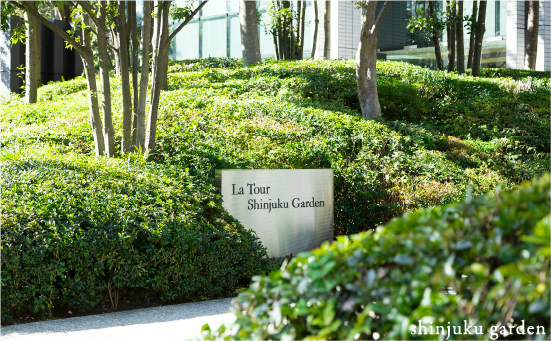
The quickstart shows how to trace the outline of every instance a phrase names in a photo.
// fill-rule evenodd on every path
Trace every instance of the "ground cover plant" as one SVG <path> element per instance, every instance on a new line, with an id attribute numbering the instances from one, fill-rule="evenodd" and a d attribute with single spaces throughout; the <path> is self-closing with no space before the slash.
<path id="1" fill-rule="evenodd" d="M 550 331 L 550 222 L 550 181 L 547 175 L 515 190 L 499 191 L 489 196 L 467 197 L 463 202 L 407 213 L 375 231 L 340 237 L 332 244 L 326 243 L 314 251 L 302 253 L 268 276 L 256 277 L 251 285 L 234 300 L 237 320 L 234 324 L 223 326 L 215 333 L 204 325 L 205 339 L 244 340 L 283 340 L 306 339 L 322 340 L 411 339 L 500 339 L 504 338 L 545 340 Z M 517 326 L 524 325 L 524 335 L 508 328 L 509 324 Z"/>
<path id="2" fill-rule="evenodd" d="M 97 208 L 114 206 L 117 199 L 129 201 L 129 205 L 159 205 L 158 221 L 172 221 L 174 207 L 187 217 L 203 209 L 206 203 L 214 202 L 216 214 L 204 216 L 205 224 L 221 231 L 232 224 L 226 215 L 219 223 L 217 217 L 224 214 L 212 186 L 215 169 L 248 168 L 333 168 L 335 176 L 335 235 L 346 235 L 372 229 L 405 212 L 461 200 L 469 193 L 475 197 L 500 187 L 508 188 L 549 171 L 549 95 L 551 87 L 548 74 L 513 70 L 496 72 L 483 70 L 481 78 L 445 73 L 396 62 L 378 62 L 379 90 L 383 117 L 375 120 L 362 120 L 358 111 L 353 61 L 333 61 L 267 62 L 251 67 L 243 67 L 239 61 L 211 58 L 170 64 L 168 90 L 161 96 L 157 150 L 147 160 L 133 155 L 119 155 L 115 164 L 94 159 L 87 109 L 85 82 L 82 78 L 47 85 L 39 88 L 39 103 L 26 105 L 18 97 L 3 102 L 0 108 L 0 152 L 3 168 L 2 185 L 7 193 L 22 195 L 63 191 L 64 196 L 55 196 L 54 203 L 73 198 L 71 186 L 87 191 L 86 186 L 111 183 L 96 175 L 88 183 L 83 180 L 90 168 L 102 174 L 102 169 L 120 169 L 120 182 L 104 193 L 114 198 L 99 202 Z M 2 195 L 2 245 L 13 245 L 18 230 L 27 226 L 24 212 L 42 207 L 39 200 L 10 201 Z M 57 297 L 30 281 L 30 273 L 24 272 L 27 282 L 20 282 L 29 292 L 24 300 L 14 296 L 10 302 L 3 295 L 3 320 L 24 302 L 36 302 L 40 312 L 49 311 L 43 297 Z M 168 189 L 158 200 L 144 201 L 131 193 L 119 198 L 122 187 L 131 185 L 142 171 L 146 180 L 135 185 L 144 186 L 151 183 L 174 188 L 186 187 L 186 195 Z M 115 113 L 116 145 L 121 142 L 120 79 L 112 76 L 113 107 L 120 109 Z M 63 175 L 72 163 L 83 163 L 81 176 Z M 108 301 L 108 276 L 95 293 Z M 38 233 L 52 230 L 47 218 L 34 225 Z M 42 180 L 54 167 L 59 167 L 55 183 Z M 1 261 L 11 265 L 11 254 L 4 246 Z M 52 236 L 44 239 L 50 253 L 62 247 L 48 241 Z M 30 173 L 33 185 L 18 187 Z M 69 218 L 61 216 L 53 219 L 63 225 Z M 194 197 L 205 197 L 204 201 L 184 203 Z M 46 268 L 54 264 L 42 256 L 45 263 L 37 262 Z M 138 236 L 142 225 L 136 224 L 132 231 Z M 54 275 L 54 281 L 63 281 L 65 274 Z M 3 274 L 2 289 L 9 285 Z M 263 266 L 258 265 L 255 274 L 263 272 Z M 15 220 L 11 211 L 22 212 Z M 107 223 L 101 229 L 115 229 Z M 42 158 L 57 160 L 43 163 Z M 232 232 L 243 228 L 228 227 Z M 77 205 L 74 210 L 87 211 Z M 254 274 L 244 270 L 245 277 Z M 166 293 L 167 298 L 179 295 Z"/>

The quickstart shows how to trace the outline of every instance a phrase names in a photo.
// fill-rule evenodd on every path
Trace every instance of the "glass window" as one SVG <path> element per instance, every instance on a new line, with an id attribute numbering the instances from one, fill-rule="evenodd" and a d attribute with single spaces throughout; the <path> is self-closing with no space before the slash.
<path id="1" fill-rule="evenodd" d="M 267 8 L 268 5 L 270 1 L 268 1 L 262 0 L 257 2 L 257 8 L 264 8 L 262 9 Z"/>
<path id="2" fill-rule="evenodd" d="M 265 32 L 266 30 L 265 28 L 268 24 L 270 20 L 268 16 L 264 12 L 261 17 L 261 20 L 259 32 L 259 36 L 261 55 L 263 59 L 271 57 L 275 57 L 275 50 L 272 35 Z"/>
<path id="3" fill-rule="evenodd" d="M 207 17 L 217 15 L 222 15 L 227 13 L 227 6 L 226 1 L 216 0 L 212 1 L 210 1 L 202 8 L 201 15 L 203 17 Z"/>
<path id="4" fill-rule="evenodd" d="M 238 13 L 239 11 L 240 1 L 238 0 L 228 0 L 229 10 L 230 12 L 234 13 Z"/>
<path id="5" fill-rule="evenodd" d="M 199 21 L 192 21 L 185 26 L 174 38 L 173 42 L 173 46 L 171 49 L 172 52 L 170 56 L 171 60 L 177 60 L 192 59 L 199 58 Z M 177 22 L 174 27 L 178 26 Z"/>
<path id="6" fill-rule="evenodd" d="M 136 16 L 137 24 L 140 28 L 142 22 L 143 14 L 143 1 L 136 1 Z"/>
<path id="7" fill-rule="evenodd" d="M 484 35 L 485 39 L 487 37 L 495 37 L 496 35 L 496 25 L 495 20 L 496 22 L 496 17 L 495 13 L 496 11 L 496 7 L 495 2 L 491 1 L 487 3 L 487 8 L 485 26 L 486 31 L 485 31 Z"/>
<path id="8" fill-rule="evenodd" d="M 227 57 L 227 22 L 225 16 L 221 19 L 215 19 L 202 21 L 202 51 L 201 56 L 204 58 L 209 57 Z"/>
<path id="9" fill-rule="evenodd" d="M 241 36 L 240 29 L 240 21 L 238 16 L 231 16 L 230 19 L 230 58 L 242 58 Z"/>

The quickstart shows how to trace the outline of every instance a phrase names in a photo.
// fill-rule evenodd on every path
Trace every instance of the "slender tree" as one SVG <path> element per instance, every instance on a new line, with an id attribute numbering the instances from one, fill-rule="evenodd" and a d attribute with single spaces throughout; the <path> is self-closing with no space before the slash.
<path id="1" fill-rule="evenodd" d="M 303 59 L 304 46 L 305 36 L 305 31 L 306 13 L 305 15 L 306 9 L 306 2 L 302 0 L 302 8 L 299 9 L 300 13 L 301 13 L 298 21 L 300 24 L 299 30 L 297 33 L 298 44 L 297 59 Z"/>
<path id="2" fill-rule="evenodd" d="M 420 8 L 416 9 L 417 15 L 409 18 L 409 23 L 407 27 L 412 33 L 421 32 L 431 40 L 434 46 L 436 63 L 439 70 L 443 70 L 443 63 L 440 45 L 440 40 L 443 30 L 446 26 L 446 21 L 439 17 L 438 12 L 435 5 L 435 1 L 428 1 L 428 10 L 426 11 Z M 450 30 L 448 28 L 448 41 L 449 39 L 449 34 Z"/>
<path id="3" fill-rule="evenodd" d="M 246 66 L 261 62 L 261 57 L 258 30 L 257 12 L 256 1 L 240 0 L 240 9 L 239 13 L 240 23 L 241 40 L 243 63 Z"/>
<path id="4" fill-rule="evenodd" d="M 446 0 L 447 24 L 448 58 L 448 72 L 454 71 L 455 67 L 455 7 L 452 0 Z"/>
<path id="5" fill-rule="evenodd" d="M 151 42 L 152 34 L 151 36 L 152 18 L 152 1 L 144 1 L 143 6 L 142 41 L 142 66 L 140 80 L 138 103 L 135 117 L 136 123 L 135 133 L 133 135 L 133 144 L 142 150 L 145 148 L 145 135 L 146 107 L 147 91 L 149 79 L 149 59 L 151 51 Z"/>
<path id="6" fill-rule="evenodd" d="M 319 23 L 318 10 L 318 0 L 313 0 L 314 14 L 314 25 L 313 44 L 311 54 L 311 58 L 314 58 L 317 46 L 318 32 Z"/>
<path id="7" fill-rule="evenodd" d="M 83 62 L 85 74 L 87 79 L 88 97 L 90 117 L 90 124 L 92 128 L 92 134 L 94 141 L 96 155 L 98 156 L 103 154 L 105 150 L 103 133 L 103 127 L 99 113 L 98 96 L 98 90 L 95 77 L 94 58 L 89 30 L 83 30 L 83 38 L 80 43 L 72 36 L 55 25 L 38 12 L 38 10 L 27 1 L 14 1 L 12 2 L 6 2 L 6 5 L 12 6 L 28 13 L 36 18 L 43 24 L 70 44 L 79 54 Z M 83 27 L 87 27 L 86 24 L 90 18 L 87 11 L 82 16 L 80 23 Z M 84 2 L 79 2 L 90 10 Z M 8 6 L 2 10 L 9 10 Z"/>
<path id="8" fill-rule="evenodd" d="M 136 151 L 137 141 L 137 128 L 138 120 L 137 116 L 138 112 L 139 96 L 140 93 L 138 71 L 139 59 L 139 51 L 140 49 L 138 39 L 138 31 L 136 11 L 136 2 L 130 2 L 129 6 L 130 6 L 129 12 L 131 25 L 131 43 L 132 51 L 131 55 L 132 59 L 131 65 L 132 65 L 132 106 L 132 141 L 129 151 Z M 144 20 L 146 15 L 142 15 L 142 26 Z M 142 8 L 145 9 L 145 2 Z M 142 35 L 142 41 L 144 38 Z"/>
<path id="9" fill-rule="evenodd" d="M 152 70 L 152 86 L 148 120 L 146 127 L 146 133 L 145 146 L 147 150 L 155 150 L 156 138 L 158 110 L 160 99 L 160 91 L 166 87 L 168 75 L 168 55 L 170 43 L 179 32 L 186 26 L 208 1 L 208 0 L 201 2 L 197 7 L 186 16 L 184 21 L 171 33 L 168 32 L 169 12 L 172 1 L 155 1 L 155 13 L 156 19 L 154 23 L 153 37 Z"/>
<path id="10" fill-rule="evenodd" d="M 539 11 L 539 1 L 528 1 L 528 13 L 526 35 L 525 64 L 525 68 L 530 69 L 535 69 L 536 65 L 538 42 Z"/>
<path id="11" fill-rule="evenodd" d="M 386 1 L 377 16 L 376 11 L 377 1 L 362 1 L 360 4 L 362 10 L 360 40 L 356 56 L 356 75 L 358 95 L 363 118 L 373 118 L 381 115 L 381 110 L 377 90 L 376 56 L 377 44 L 377 33 L 386 12 L 392 1 Z"/>
<path id="12" fill-rule="evenodd" d="M 294 31 L 292 29 L 291 31 L 293 42 L 291 47 L 292 51 L 292 55 L 293 55 L 295 59 L 301 59 L 300 54 L 300 38 L 301 34 L 300 32 L 301 26 L 301 22 L 302 6 L 303 2 L 301 1 L 297 1 L 296 22 L 296 27 Z M 296 39 L 294 36 L 294 32 L 296 32 Z M 292 2 L 291 5 L 292 7 Z"/>
<path id="13" fill-rule="evenodd" d="M 169 55 L 169 48 L 170 42 L 167 37 L 166 46 L 164 46 L 161 54 L 159 56 L 164 59 L 158 63 L 158 67 L 160 68 L 159 71 L 161 76 L 159 80 L 159 89 L 164 91 L 168 90 L 168 77 Z M 166 20 L 162 20 L 161 23 L 163 26 L 160 32 L 167 32 L 167 36 L 168 38 L 169 22 L 170 18 Z M 161 1 L 158 3 L 163 3 L 163 7 L 164 6 L 170 7 L 171 1 Z"/>
<path id="14" fill-rule="evenodd" d="M 40 22 L 35 17 L 27 12 L 25 12 L 26 31 L 27 35 L 26 44 L 26 53 L 25 58 L 26 62 L 25 79 L 25 103 L 36 103 L 37 101 L 38 75 L 40 71 L 39 67 L 40 63 L 40 57 L 39 53 L 40 49 L 40 34 L 39 36 Z M 28 6 L 36 10 L 36 6 L 33 1 L 28 4 Z"/>
<path id="15" fill-rule="evenodd" d="M 473 59 L 475 43 L 476 18 L 478 8 L 477 7 L 477 0 L 473 1 L 473 11 L 471 16 L 470 29 L 469 49 L 467 65 L 467 68 L 472 68 Z"/>
<path id="16" fill-rule="evenodd" d="M 301 1 L 297 1 L 297 11 L 293 10 L 292 1 L 273 0 L 269 3 L 268 12 L 270 15 L 270 22 L 266 29 L 266 34 L 272 34 L 274 43 L 274 47 L 276 51 L 277 60 L 302 59 L 304 48 L 304 40 L 306 16 L 305 14 L 306 4 Z"/>
<path id="17" fill-rule="evenodd" d="M 95 18 L 97 33 L 98 52 L 100 69 L 100 78 L 102 85 L 102 104 L 101 102 L 103 117 L 103 132 L 105 143 L 105 151 L 108 157 L 114 156 L 115 154 L 114 131 L 112 121 L 111 90 L 109 73 L 110 65 L 110 60 L 108 52 L 108 46 L 106 36 L 107 1 L 99 1 L 99 9 L 98 14 Z"/>
<path id="18" fill-rule="evenodd" d="M 155 20 L 153 38 L 153 49 L 154 49 L 152 61 L 152 78 L 151 101 L 146 129 L 146 136 L 145 145 L 148 150 L 154 150 L 156 137 L 158 108 L 160 97 L 160 90 L 163 66 L 161 65 L 165 60 L 163 55 L 165 50 L 167 50 L 167 36 L 168 32 L 164 30 L 165 26 L 163 22 L 169 20 L 169 13 L 170 1 L 159 1 L 155 0 Z"/>
<path id="19" fill-rule="evenodd" d="M 330 30 L 331 22 L 331 2 L 330 0 L 326 0 L 325 2 L 324 23 L 324 54 L 323 54 L 325 58 L 330 58 L 330 48 L 331 28 Z"/>
<path id="20" fill-rule="evenodd" d="M 5 8 L 3 5 L 2 26 L 4 30 L 4 18 L 6 13 L 14 8 L 27 12 L 61 37 L 78 52 L 82 59 L 87 80 L 90 118 L 96 152 L 97 156 L 104 154 L 114 156 L 115 152 L 111 102 L 111 92 L 109 76 L 110 64 L 109 49 L 123 54 L 119 62 L 121 74 L 124 78 L 123 83 L 123 152 L 127 151 L 131 140 L 128 132 L 129 123 L 132 124 L 132 99 L 129 95 L 129 65 L 131 60 L 134 67 L 137 63 L 129 51 L 132 26 L 137 27 L 132 22 L 132 5 L 129 5 L 129 17 L 127 21 L 123 2 L 114 3 L 105 1 L 95 2 L 82 1 L 70 2 L 71 6 L 81 7 L 78 11 L 71 11 L 71 20 L 75 20 L 83 31 L 82 41 L 74 38 L 74 32 L 65 32 L 44 17 L 28 1 L 10 1 Z M 134 105 L 136 124 L 132 138 L 137 146 L 142 146 L 146 149 L 153 150 L 155 146 L 158 110 L 162 81 L 166 82 L 168 65 L 168 46 L 170 42 L 200 10 L 208 0 L 193 9 L 185 10 L 182 16 L 185 20 L 169 35 L 168 28 L 168 18 L 171 1 L 157 1 L 155 8 L 155 25 L 151 25 L 153 8 L 150 1 L 144 1 L 144 20 L 142 36 L 142 70 L 139 92 L 135 81 L 133 82 L 135 104 L 137 95 L 137 109 Z M 96 36 L 100 68 L 101 92 L 97 89 L 91 33 Z M 149 56 L 152 51 L 152 88 L 147 125 L 145 115 L 147 90 L 149 74 Z M 113 36 L 112 43 L 117 42 L 118 48 L 106 39 L 106 32 L 113 22 L 115 27 L 111 32 Z M 134 53 L 137 49 L 137 36 L 132 42 Z M 99 99 L 101 99 L 103 123 L 99 113 Z M 134 80 L 138 75 L 133 70 Z M 122 65 L 126 60 L 126 66 Z"/>
<path id="21" fill-rule="evenodd" d="M 464 50 L 463 19 L 463 1 L 456 1 L 456 27 L 457 49 L 457 71 L 459 75 L 465 73 L 465 59 Z"/>
<path id="22" fill-rule="evenodd" d="M 104 154 L 105 148 L 102 123 L 99 112 L 98 97 L 97 99 L 98 92 L 95 73 L 94 57 L 93 57 L 91 36 L 89 30 L 82 30 L 83 40 L 82 48 L 76 48 L 82 60 L 87 81 L 88 98 L 89 108 L 90 124 L 92 128 L 92 132 L 95 148 L 95 155 L 99 156 Z M 89 21 L 89 17 L 87 13 L 83 13 L 83 22 L 87 23 Z"/>
<path id="23" fill-rule="evenodd" d="M 480 3 L 478 14 L 477 24 L 475 38 L 475 45 L 473 57 L 472 76 L 477 77 L 480 75 L 481 62 L 482 42 L 485 31 L 485 21 L 487 2 L 486 0 L 481 0 Z"/>
<path id="24" fill-rule="evenodd" d="M 434 1 L 428 1 L 429 16 L 433 23 L 431 32 L 430 33 L 431 39 L 433 43 L 435 50 L 435 56 L 438 70 L 443 70 L 443 62 L 440 48 L 440 44 L 439 39 L 441 30 L 440 25 L 436 24 L 438 20 Z"/>
<path id="25" fill-rule="evenodd" d="M 122 116 L 123 120 L 122 124 L 123 132 L 121 144 L 121 152 L 124 153 L 128 151 L 131 145 L 132 123 L 132 101 L 130 87 L 129 67 L 128 63 L 129 59 L 129 51 L 128 42 L 126 38 L 127 34 L 126 11 L 126 1 L 118 1 L 118 14 L 115 22 L 115 26 L 117 33 L 119 48 L 118 56 L 120 59 L 119 63 L 121 70 L 120 72 L 121 76 L 122 104 Z"/>

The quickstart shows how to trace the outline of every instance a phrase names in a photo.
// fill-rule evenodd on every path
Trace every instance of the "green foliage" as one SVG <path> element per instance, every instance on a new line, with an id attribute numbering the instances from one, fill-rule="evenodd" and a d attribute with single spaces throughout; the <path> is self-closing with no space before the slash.
<path id="1" fill-rule="evenodd" d="M 159 121 L 161 127 L 158 142 L 158 161 L 189 168 L 193 174 L 213 177 L 215 169 L 250 168 L 333 168 L 335 176 L 335 228 L 337 234 L 348 234 L 375 227 L 404 211 L 456 201 L 465 196 L 468 186 L 472 186 L 474 195 L 486 193 L 500 183 L 508 186 L 537 176 L 549 169 L 549 155 L 542 146 L 549 143 L 548 130 L 549 122 L 544 115 L 524 116 L 517 111 L 518 104 L 531 101 L 534 109 L 543 113 L 547 108 L 544 99 L 549 100 L 549 79 L 534 80 L 529 91 L 520 90 L 517 100 L 510 98 L 515 84 L 511 79 L 475 79 L 421 68 L 403 63 L 379 62 L 379 90 L 384 119 L 373 121 L 359 120 L 353 64 L 349 61 L 312 61 L 284 63 L 269 61 L 252 68 L 213 68 L 192 72 L 172 73 L 169 82 L 170 92 L 164 94 Z M 479 122 L 476 126 L 451 124 L 461 120 Z M 478 99 L 477 91 L 483 94 L 493 91 L 493 95 Z M 502 107 L 503 101 L 516 104 L 514 108 Z M 492 129 L 484 128 L 482 122 L 492 123 Z M 535 101 L 534 91 L 541 96 L 541 101 Z M 506 133 L 523 130 L 523 134 Z"/>
<path id="2" fill-rule="evenodd" d="M 80 312 L 88 310 L 109 299 L 109 287 L 112 296 L 123 295 L 147 299 L 155 297 L 163 301 L 180 300 L 197 300 L 228 296 L 239 285 L 247 284 L 252 276 L 270 270 L 270 265 L 265 250 L 252 232 L 246 230 L 222 208 L 221 198 L 205 180 L 191 176 L 186 171 L 160 166 L 137 159 L 128 163 L 120 160 L 61 154 L 54 146 L 32 152 L 4 149 L 1 154 L 2 190 L 1 206 L 2 242 L 1 260 L 2 276 L 2 322 L 8 322 L 20 313 L 31 312 L 39 317 L 49 317 L 54 307 L 65 307 Z"/>
<path id="3" fill-rule="evenodd" d="M 525 79 L 528 80 L 532 80 L 528 77 L 530 77 L 534 80 L 539 79 L 549 79 L 550 77 L 549 72 L 545 71 L 541 71 L 520 69 L 498 68 L 487 68 L 485 69 L 481 69 L 480 76 L 483 77 L 494 77 L 511 78 L 515 80 L 521 80 Z M 468 74 L 472 74 L 469 71 Z"/>
<path id="4" fill-rule="evenodd" d="M 235 68 L 243 66 L 241 59 L 231 58 L 219 58 L 210 57 L 206 58 L 190 59 L 183 61 L 176 62 L 170 61 L 169 66 L 168 73 L 176 73 L 188 71 L 197 71 L 209 68 Z"/>
<path id="5" fill-rule="evenodd" d="M 482 327 L 483 335 L 452 334 L 449 339 L 494 339 L 491 327 L 500 324 L 505 327 L 512 317 L 514 325 L 543 326 L 549 335 L 550 303 L 549 289 L 550 283 L 550 179 L 547 175 L 510 191 L 497 192 L 491 196 L 482 196 L 473 200 L 469 195 L 464 202 L 409 213 L 372 232 L 340 237 L 332 244 L 326 243 L 314 251 L 301 254 L 268 276 L 254 278 L 253 283 L 235 301 L 237 319 L 234 325 L 224 326 L 214 333 L 205 325 L 205 339 L 243 340 L 248 339 L 371 339 L 376 336 L 388 339 L 445 339 L 448 335 L 415 335 L 412 325 L 418 327 L 419 320 L 424 326 L 464 326 L 465 320 L 471 325 Z"/>
<path id="6" fill-rule="evenodd" d="M 434 3 L 434 15 L 431 16 L 428 3 L 424 2 L 419 2 L 415 4 L 416 10 L 408 20 L 407 29 L 412 33 L 419 33 L 427 42 L 431 42 L 434 35 L 439 39 L 442 35 L 448 24 L 453 23 L 455 20 L 448 7 L 442 9 L 442 4 L 438 3 Z"/>
<path id="7" fill-rule="evenodd" d="M 548 75 L 536 74 L 522 78 L 522 72 L 505 71 L 508 78 L 474 78 L 425 69 L 404 63 L 378 62 L 378 84 L 383 118 L 376 120 L 362 120 L 359 114 L 353 61 L 312 60 L 296 62 L 265 61 L 262 65 L 244 68 L 239 60 L 223 58 L 208 58 L 170 64 L 169 91 L 162 93 L 158 125 L 158 149 L 152 157 L 154 162 L 188 171 L 193 175 L 212 179 L 215 169 L 302 168 L 333 168 L 335 176 L 335 234 L 350 234 L 373 228 L 406 211 L 462 200 L 470 185 L 474 196 L 486 193 L 499 185 L 509 187 L 549 171 L 549 129 L 548 108 L 550 87 Z M 88 122 L 87 98 L 83 79 L 47 85 L 39 89 L 40 109 L 24 105 L 21 100 L 14 100 L 1 107 L 1 122 L 6 128 L 0 136 L 0 145 L 5 148 L 31 147 L 43 143 L 54 143 L 65 152 L 90 153 L 93 149 Z M 120 79 L 113 78 L 113 108 L 120 108 Z M 121 119 L 120 112 L 114 112 L 115 131 L 120 131 Z"/>
<path id="8" fill-rule="evenodd" d="M 0 108 L 0 145 L 3 157 L 2 208 L 2 286 L 4 319 L 19 313 L 18 309 L 30 309 L 45 317 L 53 306 L 73 305 L 82 311 L 107 298 L 108 282 L 119 292 L 149 291 L 167 300 L 177 297 L 195 299 L 231 291 L 237 280 L 246 283 L 251 275 L 278 266 L 275 260 L 270 264 L 261 256 L 243 261 L 246 249 L 262 252 L 256 240 L 221 210 L 220 200 L 210 188 L 215 169 L 292 168 L 333 168 L 335 176 L 335 235 L 351 234 L 375 228 L 401 213 L 462 200 L 470 192 L 475 197 L 493 190 L 500 184 L 504 189 L 549 171 L 549 75 L 519 71 L 482 71 L 493 78 L 474 78 L 425 69 L 403 63 L 378 62 L 378 78 L 383 117 L 376 120 L 362 120 L 358 111 L 353 61 L 310 60 L 298 62 L 277 62 L 270 60 L 246 69 L 238 59 L 210 58 L 170 64 L 169 91 L 162 92 L 158 128 L 158 147 L 148 160 L 132 155 L 129 162 L 94 158 L 85 83 L 82 78 L 46 85 L 39 89 L 40 103 L 26 106 L 20 97 L 3 102 Z M 169 272 L 176 276 L 189 268 L 195 276 L 224 278 L 223 282 L 200 286 L 169 283 Z M 121 131 L 120 79 L 112 78 L 115 131 Z M 170 253 L 185 247 L 210 257 L 192 257 L 182 251 L 173 262 Z M 214 262 L 240 262 L 242 267 L 220 269 Z M 98 246 L 97 258 L 83 256 Z M 226 246 L 210 242 L 212 237 L 227 241 Z M 83 272 L 76 272 L 71 266 L 83 266 Z M 159 266 L 147 261 L 158 258 Z M 232 256 L 220 261 L 221 254 Z M 60 286 L 73 280 L 73 286 Z M 238 251 L 227 251 L 239 244 Z M 146 274 L 134 269 L 145 268 Z"/>

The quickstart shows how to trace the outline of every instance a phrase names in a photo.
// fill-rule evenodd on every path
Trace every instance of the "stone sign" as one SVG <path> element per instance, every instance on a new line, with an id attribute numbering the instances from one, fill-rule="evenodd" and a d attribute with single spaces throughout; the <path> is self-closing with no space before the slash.
<path id="1" fill-rule="evenodd" d="M 293 169 L 291 170 L 216 170 L 217 185 L 221 188 L 224 206 L 229 213 L 243 224 L 245 228 L 254 230 L 267 250 L 269 257 L 279 257 L 311 250 L 319 246 L 325 241 L 333 240 L 333 169 Z"/>

